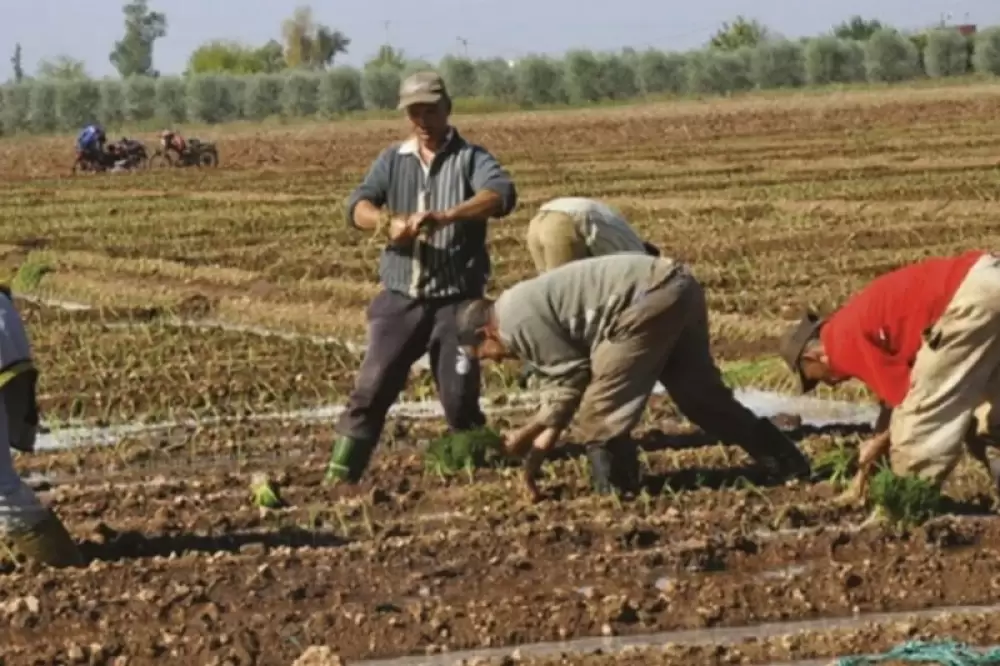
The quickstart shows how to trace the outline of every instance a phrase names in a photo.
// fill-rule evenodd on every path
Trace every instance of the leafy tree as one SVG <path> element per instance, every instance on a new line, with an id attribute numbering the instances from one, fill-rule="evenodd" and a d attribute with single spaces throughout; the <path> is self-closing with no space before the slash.
<path id="1" fill-rule="evenodd" d="M 347 52 L 351 40 L 338 30 L 333 30 L 326 26 L 318 23 L 313 19 L 311 7 L 303 6 L 296 9 L 292 17 L 283 23 L 282 29 L 285 45 L 284 58 L 288 66 L 294 68 L 322 69 L 333 64 L 336 55 Z"/>
<path id="2" fill-rule="evenodd" d="M 230 41 L 216 40 L 198 47 L 189 58 L 186 74 L 215 73 L 245 74 L 274 73 L 284 69 L 285 65 L 280 46 L 276 41 L 257 48 Z M 275 44 L 278 50 L 276 58 L 274 52 Z"/>
<path id="3" fill-rule="evenodd" d="M 493 58 L 476 62 L 477 95 L 507 102 L 515 101 L 517 89 L 516 82 L 513 70 L 508 61 L 502 58 Z"/>
<path id="4" fill-rule="evenodd" d="M 447 85 L 449 91 L 452 96 L 458 98 L 476 97 L 479 87 L 476 66 L 471 60 L 448 55 L 443 58 L 439 65 L 439 70 Z"/>
<path id="5" fill-rule="evenodd" d="M 148 0 L 132 0 L 122 8 L 125 18 L 125 34 L 122 40 L 116 41 L 115 46 L 109 57 L 110 61 L 115 67 L 123 78 L 135 75 L 158 76 L 159 74 L 152 66 L 153 47 L 155 40 L 166 35 L 167 23 L 165 15 L 159 12 L 151 11 L 148 6 Z"/>
<path id="6" fill-rule="evenodd" d="M 886 27 L 879 21 L 875 19 L 866 19 L 858 15 L 854 15 L 849 19 L 835 26 L 833 30 L 833 35 L 841 39 L 849 39 L 859 41 L 866 41 L 876 32 Z"/>
<path id="7" fill-rule="evenodd" d="M 383 66 L 394 67 L 401 70 L 405 67 L 407 61 L 403 52 L 401 49 L 397 49 L 387 44 L 380 46 L 375 56 L 365 66 L 370 65 L 374 67 L 379 67 Z"/>
<path id="8" fill-rule="evenodd" d="M 65 55 L 60 55 L 53 59 L 49 60 L 44 60 L 38 64 L 37 74 L 39 78 L 54 81 L 73 81 L 84 80 L 90 78 L 86 71 L 85 64 L 82 60 L 78 60 Z"/>
<path id="9" fill-rule="evenodd" d="M 771 37 L 769 29 L 755 19 L 748 19 L 740 14 L 732 23 L 724 22 L 720 28 L 710 40 L 709 49 L 724 51 L 735 51 L 747 47 L 752 48 L 763 42 L 768 41 Z"/>
<path id="10" fill-rule="evenodd" d="M 977 33 L 974 39 L 974 47 L 972 61 L 976 72 L 1000 77 L 1000 28 L 991 28 Z"/>
<path id="11" fill-rule="evenodd" d="M 282 44 L 276 40 L 271 39 L 256 51 L 257 55 L 263 64 L 265 72 L 279 72 L 287 67 L 284 55 L 284 48 Z"/>
<path id="12" fill-rule="evenodd" d="M 960 76 L 968 71 L 970 64 L 970 55 L 969 40 L 957 30 L 953 28 L 940 28 L 926 34 L 926 45 L 923 52 L 923 62 L 926 73 L 932 77 Z"/>
<path id="13" fill-rule="evenodd" d="M 24 77 L 22 58 L 22 48 L 20 43 L 16 43 L 11 60 L 14 76 L 14 82 L 19 83 L 23 81 Z"/>
<path id="14" fill-rule="evenodd" d="M 912 79 L 920 74 L 920 53 L 912 39 L 893 29 L 882 29 L 875 33 L 864 45 L 864 64 L 867 81 L 874 83 L 890 83 Z"/>

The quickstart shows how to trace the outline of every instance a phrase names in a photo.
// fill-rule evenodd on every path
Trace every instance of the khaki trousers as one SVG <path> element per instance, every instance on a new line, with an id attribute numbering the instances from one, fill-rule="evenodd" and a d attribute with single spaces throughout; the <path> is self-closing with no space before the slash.
<path id="1" fill-rule="evenodd" d="M 702 429 L 730 442 L 744 441 L 756 431 L 757 417 L 737 401 L 724 382 L 711 354 L 707 308 L 703 289 L 684 266 L 676 273 L 672 262 L 662 261 L 652 276 L 646 292 L 621 314 L 606 339 L 593 350 L 591 356 L 591 381 L 583 394 L 576 420 L 583 442 L 605 442 L 628 435 L 637 424 L 657 381 L 662 382 L 680 411 Z"/>
<path id="2" fill-rule="evenodd" d="M 543 273 L 575 260 L 587 258 L 590 254 L 584 238 L 574 217 L 566 213 L 557 211 L 540 211 L 529 223 L 527 237 L 528 248 L 538 273 Z"/>
<path id="3" fill-rule="evenodd" d="M 960 460 L 967 435 L 972 434 L 989 437 L 1000 432 L 1000 365 L 1000 256 L 986 255 L 973 266 L 940 318 L 924 335 L 924 341 L 912 366 L 909 390 L 902 403 L 893 411 L 890 426 L 890 459 L 895 474 L 914 474 L 940 485 Z"/>

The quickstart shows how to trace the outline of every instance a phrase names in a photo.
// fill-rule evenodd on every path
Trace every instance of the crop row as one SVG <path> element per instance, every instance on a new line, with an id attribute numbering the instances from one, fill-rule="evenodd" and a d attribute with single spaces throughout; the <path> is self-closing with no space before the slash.
<path id="1" fill-rule="evenodd" d="M 456 99 L 474 99 L 469 108 L 497 103 L 526 106 L 620 100 L 663 94 L 726 94 L 745 90 L 861 82 L 898 82 L 924 77 L 950 77 L 974 71 L 990 75 L 1000 74 L 1000 30 L 986 30 L 970 40 L 955 30 L 932 30 L 922 42 L 885 28 L 864 42 L 823 37 L 798 41 L 770 41 L 733 51 L 702 50 L 683 53 L 628 50 L 620 54 L 568 53 L 562 60 L 532 55 L 513 63 L 500 59 L 478 61 L 449 57 L 439 65 Z M 171 124 L 187 122 L 213 123 L 271 117 L 332 117 L 364 109 L 394 109 L 401 77 L 412 71 L 431 67 L 430 63 L 369 64 L 362 70 L 342 66 L 323 73 L 301 72 L 245 76 L 202 75 L 119 80 L 16 83 L 0 87 L 0 125 L 4 133 L 66 131 L 96 120 L 112 125 L 158 121 Z"/>

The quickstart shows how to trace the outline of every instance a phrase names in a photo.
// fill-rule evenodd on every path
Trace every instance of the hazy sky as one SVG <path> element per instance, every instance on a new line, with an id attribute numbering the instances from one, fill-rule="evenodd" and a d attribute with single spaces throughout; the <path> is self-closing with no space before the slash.
<path id="1" fill-rule="evenodd" d="M 358 65 L 373 54 L 388 34 L 389 42 L 411 57 L 435 61 L 449 52 L 461 54 L 465 50 L 458 38 L 466 39 L 470 57 L 500 56 L 512 59 L 531 52 L 557 54 L 571 48 L 616 49 L 626 46 L 684 50 L 702 45 L 721 22 L 742 14 L 762 21 L 789 38 L 822 32 L 855 13 L 905 28 L 916 28 L 937 22 L 943 14 L 951 13 L 953 21 L 1000 25 L 1000 0 L 693 0 L 614 0 L 605 3 L 594 0 L 421 0 L 369 0 L 346 2 L 315 0 L 311 3 L 316 19 L 346 33 L 353 41 L 344 63 Z M 63 54 L 86 61 L 90 75 L 101 76 L 115 73 L 107 57 L 114 43 L 123 33 L 122 0 L 0 0 L 5 7 L 0 25 L 0 51 L 12 53 L 15 42 L 22 43 L 25 70 L 32 75 L 39 60 Z M 257 44 L 280 36 L 280 25 L 301 0 L 150 0 L 151 7 L 166 14 L 169 34 L 155 44 L 154 64 L 162 73 L 181 73 L 190 52 L 206 40 L 221 38 Z M 0 81 L 10 76 L 9 55 L 0 64 Z"/>

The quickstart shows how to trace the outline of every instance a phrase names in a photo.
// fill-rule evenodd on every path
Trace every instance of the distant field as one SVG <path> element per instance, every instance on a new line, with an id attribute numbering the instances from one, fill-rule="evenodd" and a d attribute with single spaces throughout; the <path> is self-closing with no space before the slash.
<path id="1" fill-rule="evenodd" d="M 137 434 L 111 450 L 92 448 L 19 457 L 21 470 L 65 475 L 50 497 L 92 554 L 110 561 L 83 572 L 0 575 L 0 601 L 31 595 L 42 600 L 37 622 L 0 625 L 0 642 L 11 665 L 65 654 L 67 646 L 41 637 L 58 635 L 145 664 L 169 654 L 185 663 L 288 664 L 308 645 L 329 645 L 345 657 L 383 656 L 594 635 L 705 627 L 994 601 L 997 564 L 978 555 L 1000 545 L 1000 528 L 984 517 L 955 522 L 947 538 L 978 548 L 948 550 L 929 529 L 903 541 L 887 526 L 852 531 L 865 513 L 835 505 L 830 481 L 766 489 L 725 476 L 742 454 L 721 444 L 686 450 L 669 443 L 679 427 L 666 399 L 656 399 L 642 429 L 649 445 L 650 498 L 623 506 L 589 498 L 576 460 L 552 462 L 547 480 L 560 500 L 529 508 L 519 497 L 510 471 L 477 472 L 474 482 L 423 475 L 412 445 L 440 431 L 442 425 L 397 418 L 386 433 L 399 446 L 382 450 L 361 495 L 318 483 L 332 436 L 330 423 L 240 421 Z M 22 296 L 85 303 L 100 310 L 68 310 L 21 300 L 42 369 L 41 404 L 49 420 L 106 423 L 249 415 L 343 403 L 360 360 L 366 302 L 375 294 L 378 245 L 346 225 L 342 204 L 380 149 L 405 133 L 403 121 L 378 121 L 205 129 L 198 136 L 219 141 L 220 168 L 70 177 L 71 137 L 0 140 L 0 267 Z M 524 243 L 527 222 L 544 200 L 565 195 L 597 197 L 617 206 L 664 252 L 689 263 L 708 291 L 716 353 L 733 384 L 785 388 L 790 378 L 773 359 L 777 337 L 806 304 L 827 311 L 877 275 L 917 258 L 1000 244 L 1000 85 L 918 88 L 683 102 L 618 109 L 455 116 L 459 130 L 495 153 L 515 177 L 521 201 L 513 217 L 492 224 L 495 293 L 534 273 Z M 761 644 L 740 654 L 678 649 L 654 656 L 662 664 L 753 663 L 866 650 L 896 633 L 838 639 L 831 629 L 803 636 L 797 646 Z M 265 467 L 282 471 L 291 508 L 263 517 L 244 500 L 248 472 Z M 816 461 L 859 435 L 841 427 L 822 434 L 798 433 Z M 970 502 L 988 489 L 977 470 L 962 468 L 950 492 Z M 793 559 L 813 568 L 813 574 L 759 578 Z M 407 398 L 434 397 L 430 378 L 416 370 Z M 490 396 L 509 390 L 513 368 L 486 376 Z M 918 625 L 983 642 L 992 631 Z M 865 396 L 858 387 L 837 390 L 839 397 Z M 614 664 L 610 656 L 572 663 Z M 100 522 L 118 534 L 98 536 Z M 644 655 L 620 663 L 654 663 Z M 574 590 L 595 585 L 595 597 Z"/>

